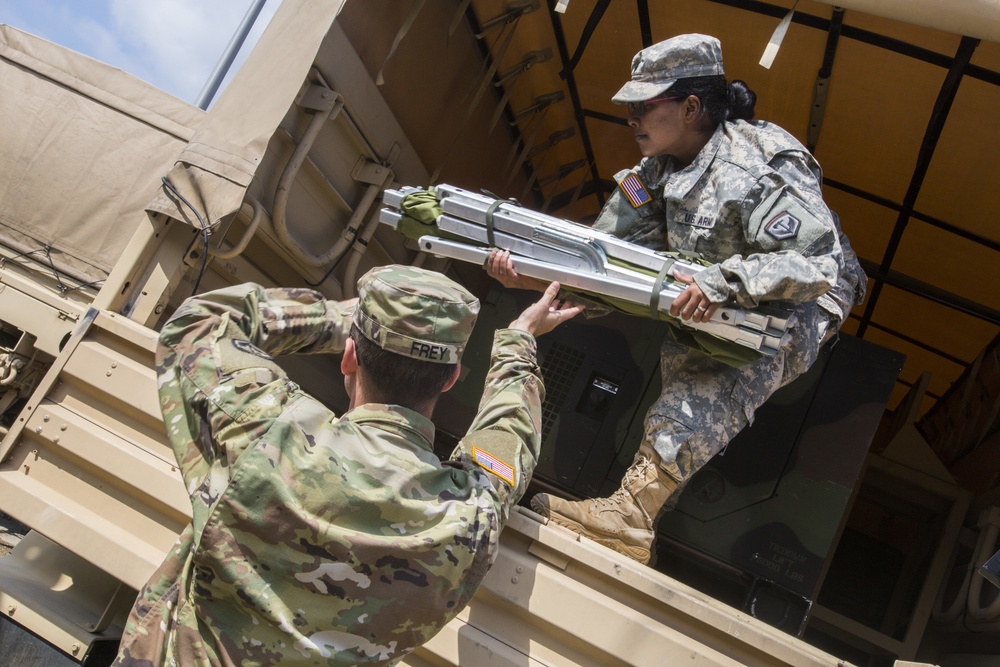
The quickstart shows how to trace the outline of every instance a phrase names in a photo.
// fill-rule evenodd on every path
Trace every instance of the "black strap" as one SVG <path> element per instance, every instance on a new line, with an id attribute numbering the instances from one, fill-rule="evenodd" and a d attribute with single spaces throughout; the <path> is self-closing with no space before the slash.
<path id="1" fill-rule="evenodd" d="M 676 262 L 676 258 L 668 257 L 665 261 L 654 282 L 653 288 L 650 298 L 650 317 L 659 320 L 659 306 L 663 284 L 668 274 Z"/>
<path id="2" fill-rule="evenodd" d="M 511 204 L 516 206 L 520 206 L 519 202 L 514 198 L 508 199 L 496 198 L 488 207 L 486 213 L 485 223 L 487 234 L 488 245 L 491 247 L 497 247 L 495 243 L 494 228 L 494 213 L 503 203 Z M 484 190 L 483 192 L 490 196 L 495 197 L 495 195 Z"/>
<path id="3" fill-rule="evenodd" d="M 487 208 L 485 223 L 487 234 L 487 238 L 489 247 L 496 247 L 494 232 L 494 213 L 497 208 L 507 200 L 497 199 Z"/>

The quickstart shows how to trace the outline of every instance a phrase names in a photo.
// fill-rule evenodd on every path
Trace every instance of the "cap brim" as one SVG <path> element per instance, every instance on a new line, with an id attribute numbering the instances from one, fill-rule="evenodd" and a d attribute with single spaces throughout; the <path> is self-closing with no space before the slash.
<path id="1" fill-rule="evenodd" d="M 677 79 L 669 79 L 664 81 L 652 82 L 647 82 L 629 81 L 613 96 L 612 101 L 617 104 L 625 104 L 635 102 L 641 102 L 656 98 L 666 92 L 676 83 Z"/>

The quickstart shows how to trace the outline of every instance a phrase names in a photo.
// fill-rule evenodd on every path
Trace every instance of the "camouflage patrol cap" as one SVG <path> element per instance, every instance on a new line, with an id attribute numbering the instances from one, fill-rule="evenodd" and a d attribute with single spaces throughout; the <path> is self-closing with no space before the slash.
<path id="1" fill-rule="evenodd" d="M 720 41 L 714 37 L 698 34 L 685 34 L 668 39 L 641 50 L 632 58 L 631 79 L 611 98 L 614 103 L 623 104 L 650 100 L 666 93 L 678 79 L 703 76 L 724 75 Z"/>
<path id="2" fill-rule="evenodd" d="M 353 322 L 363 334 L 382 349 L 415 359 L 437 363 L 458 363 L 474 327 L 479 310 L 479 301 L 463 287 L 439 273 L 411 266 L 391 265 L 372 269 L 358 281 L 358 305 L 355 310 Z"/>

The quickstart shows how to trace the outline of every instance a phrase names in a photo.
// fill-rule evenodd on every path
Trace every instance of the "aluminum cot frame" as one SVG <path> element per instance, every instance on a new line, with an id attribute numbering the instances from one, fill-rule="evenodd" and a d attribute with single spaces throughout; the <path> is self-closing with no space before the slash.
<path id="1" fill-rule="evenodd" d="M 719 307 L 708 322 L 682 321 L 668 314 L 670 305 L 684 290 L 685 284 L 671 280 L 671 270 L 692 275 L 704 269 L 703 265 L 675 255 L 655 252 L 582 225 L 530 210 L 508 201 L 483 195 L 442 183 L 434 188 L 443 212 L 436 220 L 438 229 L 468 241 L 462 242 L 428 234 L 418 238 L 419 249 L 434 255 L 484 266 L 492 248 L 508 250 L 517 257 L 517 271 L 523 275 L 544 280 L 558 280 L 561 284 L 593 294 L 650 307 L 650 317 L 661 318 L 773 356 L 790 339 L 796 316 L 790 312 L 768 307 L 752 310 L 729 306 Z M 403 215 L 402 204 L 407 195 L 423 191 L 417 187 L 385 190 L 380 220 L 396 230 Z"/>

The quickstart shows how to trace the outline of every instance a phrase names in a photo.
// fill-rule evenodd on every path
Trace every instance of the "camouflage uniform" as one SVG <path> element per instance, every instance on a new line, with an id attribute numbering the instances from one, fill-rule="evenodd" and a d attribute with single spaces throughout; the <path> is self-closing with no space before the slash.
<path id="1" fill-rule="evenodd" d="M 722 122 L 691 165 L 678 170 L 672 157 L 660 156 L 644 159 L 637 167 L 614 176 L 619 184 L 634 173 L 650 192 L 650 201 L 636 208 L 619 187 L 599 215 L 594 227 L 652 249 L 694 252 L 714 265 L 695 276 L 695 282 L 712 302 L 732 301 L 750 309 L 768 300 L 792 303 L 797 319 L 791 342 L 772 357 L 765 356 L 746 366 L 735 368 L 667 339 L 661 350 L 662 395 L 647 413 L 645 438 L 660 456 L 663 468 L 681 485 L 753 419 L 754 411 L 775 391 L 810 367 L 829 328 L 837 329 L 854 302 L 858 271 L 851 251 L 852 272 L 844 273 L 845 257 L 838 225 L 822 199 L 820 167 L 800 142 L 777 126 L 764 122 Z"/>
<path id="2" fill-rule="evenodd" d="M 468 603 L 497 555 L 498 537 L 512 505 L 522 496 L 538 456 L 542 391 L 533 336 L 508 328 L 495 333 L 492 364 L 477 418 L 449 461 L 442 462 L 433 454 L 434 426 L 427 418 L 402 406 L 364 404 L 339 417 L 288 379 L 272 358 L 287 353 L 341 353 L 349 334 L 354 304 L 327 302 L 321 294 L 303 289 L 268 289 L 245 284 L 188 299 L 162 330 L 157 357 L 161 403 L 168 434 L 192 500 L 193 520 L 138 597 L 126 629 L 117 665 L 390 665 L 434 635 Z M 393 295 L 383 302 L 401 304 L 398 313 L 354 319 L 368 336 L 385 338 L 386 319 L 407 314 L 407 303 Z M 433 342 L 443 340 L 433 331 L 438 312 L 410 327 Z M 445 341 L 455 360 L 474 323 L 474 313 L 460 343 Z M 405 267 L 395 269 L 413 272 L 412 284 L 431 273 Z"/>
<path id="3" fill-rule="evenodd" d="M 802 373 L 815 361 L 822 341 L 837 330 L 852 306 L 863 298 L 865 277 L 835 217 L 822 200 L 820 165 L 794 137 L 772 123 L 737 120 L 721 122 L 690 165 L 682 168 L 671 155 L 648 156 L 638 166 L 615 175 L 618 186 L 594 223 L 595 228 L 648 248 L 693 253 L 714 264 L 694 276 L 695 283 L 712 303 L 732 302 L 751 309 L 764 302 L 782 302 L 793 307 L 797 318 L 790 343 L 773 356 L 764 356 L 746 366 L 733 367 L 667 337 L 661 349 L 662 393 L 646 414 L 644 437 L 633 465 L 626 472 L 621 488 L 609 497 L 572 502 L 542 493 L 532 498 L 532 507 L 549 519 L 644 563 L 650 558 L 657 515 L 674 504 L 686 482 L 752 420 L 756 409 L 776 390 Z M 615 103 L 632 104 L 663 97 L 680 78 L 724 76 L 720 41 L 706 35 L 681 35 L 644 49 L 633 58 L 631 79 L 612 97 Z"/>

